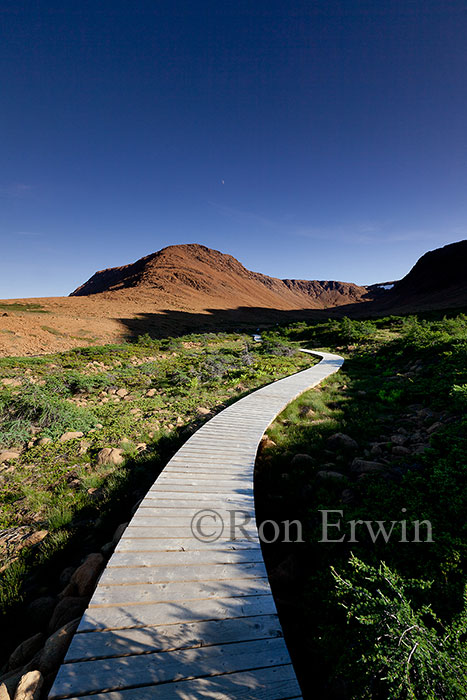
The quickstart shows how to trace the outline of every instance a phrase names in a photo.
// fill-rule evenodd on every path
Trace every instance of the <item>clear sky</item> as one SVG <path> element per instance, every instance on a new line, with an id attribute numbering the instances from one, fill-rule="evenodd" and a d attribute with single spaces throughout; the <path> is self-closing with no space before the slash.
<path id="1" fill-rule="evenodd" d="M 0 153 L 0 298 L 67 294 L 98 269 L 125 264 L 170 244 L 196 242 L 234 255 L 249 268 L 279 277 L 344 280 L 367 284 L 402 277 L 424 251 L 467 237 L 467 3 L 463 0 L 4 0 L 0 13 Z"/>

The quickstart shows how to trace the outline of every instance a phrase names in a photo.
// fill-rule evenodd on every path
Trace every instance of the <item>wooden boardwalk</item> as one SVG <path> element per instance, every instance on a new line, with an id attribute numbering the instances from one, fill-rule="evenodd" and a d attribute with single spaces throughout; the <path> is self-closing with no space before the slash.
<path id="1" fill-rule="evenodd" d="M 171 459 L 138 508 L 109 561 L 75 635 L 48 699 L 91 697 L 95 700 L 194 700 L 200 698 L 262 700 L 301 698 L 301 693 L 281 631 L 263 560 L 254 517 L 253 474 L 257 447 L 267 427 L 289 402 L 339 369 L 344 359 L 328 353 L 313 353 L 323 358 L 317 365 L 257 390 L 219 413 L 194 434 Z"/>

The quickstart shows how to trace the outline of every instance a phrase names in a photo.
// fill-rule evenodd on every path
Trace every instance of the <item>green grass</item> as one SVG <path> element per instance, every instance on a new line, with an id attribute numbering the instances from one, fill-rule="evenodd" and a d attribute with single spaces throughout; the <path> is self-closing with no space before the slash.
<path id="1" fill-rule="evenodd" d="M 461 698 L 465 695 L 466 661 L 464 649 L 467 617 L 463 606 L 467 564 L 467 419 L 467 318 L 461 313 L 457 317 L 429 319 L 391 317 L 372 321 L 373 331 L 367 335 L 365 322 L 334 321 L 283 328 L 283 338 L 340 348 L 347 360 L 341 371 L 288 407 L 267 432 L 277 446 L 265 452 L 257 466 L 256 486 L 258 519 L 300 519 L 304 526 L 304 543 L 265 546 L 265 555 L 287 640 L 306 693 L 356 699 Z M 433 523 L 434 543 L 401 543 L 402 525 L 396 524 L 394 536 L 386 543 L 373 540 L 363 528 L 357 542 L 322 543 L 322 510 L 343 510 L 343 520 L 392 521 L 426 519 Z M 354 456 L 383 464 L 384 473 L 358 477 L 350 468 Z M 358 441 L 356 453 L 330 447 L 326 439 L 340 431 Z M 393 454 L 395 436 L 407 435 L 407 454 Z M 407 641 L 414 640 L 408 652 L 399 638 L 412 625 L 418 625 L 418 638 L 407 631 Z M 418 453 L 413 446 L 420 433 L 428 448 Z M 324 471 L 340 472 L 342 478 L 326 478 L 317 475 Z M 309 458 L 293 460 L 295 454 L 306 454 Z"/>
<path id="2" fill-rule="evenodd" d="M 41 313 L 49 313 L 49 311 L 43 308 L 41 304 L 35 303 L 21 303 L 15 302 L 11 303 L 5 302 L 0 302 L 0 309 L 7 312 L 12 311 L 10 312 L 20 311 L 18 312 Z"/>
<path id="3" fill-rule="evenodd" d="M 36 358 L 0 358 L 0 378 L 20 380 L 20 386 L 0 386 L 0 449 L 22 448 L 21 457 L 10 464 L 14 467 L 0 474 L 0 529 L 21 526 L 49 530 L 49 535 L 35 551 L 21 553 L 18 561 L 10 566 L 0 585 L 0 596 L 5 611 L 21 598 L 21 583 L 42 562 L 46 562 L 77 537 L 84 541 L 95 534 L 95 520 L 113 512 L 119 512 L 133 491 L 148 488 L 175 448 L 210 416 L 198 413 L 199 406 L 214 413 L 249 391 L 310 365 L 310 358 L 298 353 L 289 341 L 271 341 L 269 350 L 252 343 L 250 337 L 240 334 L 210 333 L 156 341 L 144 336 L 137 343 L 79 348 Z M 97 453 L 104 447 L 121 448 L 126 461 L 120 466 L 97 466 Z M 85 437 L 62 442 L 59 437 L 67 431 L 81 431 Z M 147 447 L 141 452 L 136 447 L 145 442 Z M 48 444 L 38 444 L 42 438 L 49 438 Z"/>

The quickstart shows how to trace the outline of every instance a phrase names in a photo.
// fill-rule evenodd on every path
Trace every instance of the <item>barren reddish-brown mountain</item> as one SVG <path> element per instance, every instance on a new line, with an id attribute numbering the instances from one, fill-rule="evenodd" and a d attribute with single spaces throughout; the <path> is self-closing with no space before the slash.
<path id="1" fill-rule="evenodd" d="M 0 305 L 0 355 L 40 354 L 95 343 L 119 342 L 148 332 L 154 336 L 172 335 L 198 330 L 238 329 L 266 323 L 285 322 L 299 317 L 310 318 L 328 308 L 352 305 L 372 297 L 365 288 L 354 284 L 328 281 L 282 280 L 249 271 L 233 257 L 197 244 L 169 246 L 132 264 L 98 272 L 68 297 L 9 300 Z"/>
<path id="2" fill-rule="evenodd" d="M 68 297 L 8 300 L 0 303 L 0 355 L 29 355 L 63 350 L 78 346 L 123 341 L 148 332 L 154 336 L 174 335 L 199 330 L 221 330 L 248 328 L 269 323 L 321 317 L 325 314 L 364 316 L 429 309 L 467 306 L 467 240 L 428 253 L 421 258 L 407 276 L 399 282 L 365 287 L 343 282 L 278 279 L 248 270 L 233 257 L 196 244 L 171 246 L 131 264 L 98 272 Z"/>
<path id="3" fill-rule="evenodd" d="M 157 298 L 167 295 L 173 298 L 197 306 L 204 299 L 210 308 L 261 307 L 281 310 L 311 308 L 326 308 L 361 301 L 367 294 L 367 288 L 350 283 L 330 281 L 282 280 L 247 270 L 240 262 L 233 257 L 197 244 L 170 246 L 143 258 L 132 264 L 97 272 L 85 283 L 73 292 L 71 296 L 86 296 L 100 294 L 113 295 L 116 299 L 121 292 L 126 295 Z"/>

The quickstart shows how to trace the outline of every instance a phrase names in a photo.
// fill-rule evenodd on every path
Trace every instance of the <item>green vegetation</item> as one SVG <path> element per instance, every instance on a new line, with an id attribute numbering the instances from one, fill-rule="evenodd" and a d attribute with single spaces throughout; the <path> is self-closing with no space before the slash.
<path id="1" fill-rule="evenodd" d="M 0 450 L 14 453 L 0 461 L 0 567 L 7 566 L 0 582 L 0 606 L 4 611 L 20 599 L 24 591 L 23 584 L 41 563 L 45 564 L 73 539 L 85 540 L 95 529 L 95 521 L 102 523 L 107 513 L 117 512 L 121 523 L 124 502 L 127 519 L 138 494 L 145 492 L 173 452 L 202 422 L 240 396 L 258 387 L 310 365 L 310 358 L 297 353 L 290 342 L 276 343 L 271 339 L 268 352 L 246 335 L 221 333 L 196 335 L 156 341 L 145 335 L 133 344 L 86 347 L 42 357 L 0 359 Z M 46 530 L 49 534 L 38 546 L 30 547 L 18 536 Z M 98 460 L 99 452 L 105 447 L 116 448 L 121 458 L 114 464 Z"/>
<path id="2" fill-rule="evenodd" d="M 263 452 L 258 462 L 256 482 L 258 520 L 301 520 L 305 543 L 266 545 L 265 555 L 286 636 L 306 695 L 350 699 L 450 699 L 467 697 L 467 658 L 465 649 L 467 614 L 465 591 L 467 560 L 467 316 L 460 314 L 451 318 L 390 317 L 369 322 L 345 319 L 307 325 L 299 323 L 282 330 L 282 338 L 344 353 L 347 361 L 340 372 L 287 407 L 267 433 L 277 445 Z M 322 542 L 323 510 L 336 511 L 328 520 L 341 526 L 329 529 L 329 539 L 344 541 Z M 371 521 L 374 533 L 363 523 L 356 525 L 356 541 L 350 541 L 349 521 Z M 421 524 L 417 543 L 416 520 L 431 522 L 433 542 L 426 541 L 428 527 Z M 394 524 L 387 543 L 382 535 L 373 536 L 382 520 L 387 530 Z"/>
<path id="3" fill-rule="evenodd" d="M 50 312 L 43 308 L 41 304 L 28 302 L 26 303 L 14 302 L 10 303 L 6 302 L 0 302 L 0 310 L 8 312 L 18 312 L 41 313 L 48 313 Z"/>

